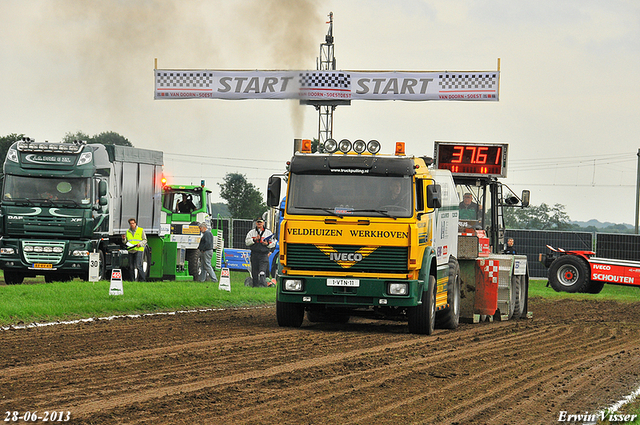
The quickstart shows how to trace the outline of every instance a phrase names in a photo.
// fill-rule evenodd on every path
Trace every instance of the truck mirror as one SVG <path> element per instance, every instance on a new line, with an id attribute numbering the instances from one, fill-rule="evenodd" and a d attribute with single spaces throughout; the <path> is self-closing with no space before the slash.
<path id="1" fill-rule="evenodd" d="M 108 200 L 107 198 L 103 196 L 104 197 L 100 197 L 99 201 L 99 205 L 102 206 L 106 206 L 108 204 Z"/>
<path id="2" fill-rule="evenodd" d="M 530 203 L 530 191 L 528 190 L 524 190 L 523 189 L 521 198 L 522 200 L 522 207 L 528 207 Z"/>
<path id="3" fill-rule="evenodd" d="M 99 197 L 103 197 L 107 195 L 107 183 L 105 180 L 101 180 L 99 181 L 98 190 L 99 194 L 98 192 Z"/>
<path id="4" fill-rule="evenodd" d="M 431 185 L 427 186 L 427 208 L 441 208 L 441 186 L 436 184 Z"/>
<path id="5" fill-rule="evenodd" d="M 279 177 L 271 176 L 268 181 L 267 196 L 267 206 L 272 207 L 279 207 L 280 203 L 281 180 Z"/>

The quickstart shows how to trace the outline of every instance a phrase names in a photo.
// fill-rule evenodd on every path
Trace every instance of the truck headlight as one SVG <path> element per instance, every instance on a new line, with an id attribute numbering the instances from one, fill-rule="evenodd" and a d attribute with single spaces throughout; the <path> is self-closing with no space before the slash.
<path id="1" fill-rule="evenodd" d="M 285 278 L 283 287 L 285 291 L 294 291 L 298 292 L 303 291 L 304 287 L 303 282 L 303 280 L 299 279 L 286 279 Z"/>
<path id="2" fill-rule="evenodd" d="M 1 248 L 0 250 L 0 254 L 4 254 L 11 255 L 15 253 L 15 250 L 12 248 Z"/>
<path id="3" fill-rule="evenodd" d="M 89 252 L 85 250 L 74 250 L 72 253 L 73 256 L 88 256 L 89 254 Z"/>
<path id="4" fill-rule="evenodd" d="M 407 295 L 408 293 L 408 283 L 397 283 L 393 282 L 388 284 L 388 291 L 387 291 L 389 295 L 394 295 L 398 296 Z"/>

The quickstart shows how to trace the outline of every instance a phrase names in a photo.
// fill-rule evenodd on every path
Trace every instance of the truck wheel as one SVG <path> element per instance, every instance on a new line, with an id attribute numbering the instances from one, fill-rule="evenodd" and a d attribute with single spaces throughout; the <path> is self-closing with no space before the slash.
<path id="1" fill-rule="evenodd" d="M 427 288 L 423 291 L 421 304 L 408 309 L 408 319 L 409 329 L 410 333 L 431 335 L 433 333 L 435 325 L 435 300 L 436 280 L 434 276 L 430 274 Z"/>
<path id="2" fill-rule="evenodd" d="M 151 263 L 151 253 L 149 247 L 145 247 L 143 258 L 143 265 L 142 263 L 144 274 L 144 280 L 147 281 L 149 280 Z"/>
<path id="3" fill-rule="evenodd" d="M 584 292 L 590 279 L 589 267 L 585 260 L 574 255 L 563 255 L 555 260 L 551 265 L 549 269 L 548 276 L 549 282 L 553 289 L 558 292 L 569 292 L 571 293 Z"/>
<path id="4" fill-rule="evenodd" d="M 277 273 L 279 261 L 278 256 L 274 256 L 271 266 L 270 273 L 271 278 L 275 278 Z"/>
<path id="5" fill-rule="evenodd" d="M 521 313 L 520 318 L 522 319 L 526 319 L 528 314 L 528 296 L 529 282 L 529 278 L 528 273 L 521 277 L 521 285 L 523 297 L 523 302 L 524 302 Z"/>
<path id="6" fill-rule="evenodd" d="M 303 305 L 291 303 L 284 303 L 276 300 L 276 313 L 278 325 L 282 327 L 300 327 L 304 319 L 304 309 Z"/>
<path id="7" fill-rule="evenodd" d="M 4 270 L 4 278 L 6 285 L 22 284 L 24 279 L 24 276 L 18 272 L 8 271 Z"/>
<path id="8" fill-rule="evenodd" d="M 188 273 L 192 276 L 194 281 L 198 281 L 200 272 L 198 249 L 188 249 L 187 252 L 188 269 Z"/>
<path id="9" fill-rule="evenodd" d="M 512 278 L 513 305 L 514 303 L 512 319 L 513 318 L 517 319 L 522 317 L 523 311 L 525 309 L 526 299 L 526 294 L 523 282 L 523 275 L 517 276 L 513 275 Z"/>
<path id="10" fill-rule="evenodd" d="M 450 306 L 436 313 L 436 327 L 444 329 L 456 329 L 459 323 L 460 309 L 461 284 L 460 279 L 460 271 L 458 262 L 454 257 L 450 257 L 449 264 L 447 294 L 447 302 Z"/>

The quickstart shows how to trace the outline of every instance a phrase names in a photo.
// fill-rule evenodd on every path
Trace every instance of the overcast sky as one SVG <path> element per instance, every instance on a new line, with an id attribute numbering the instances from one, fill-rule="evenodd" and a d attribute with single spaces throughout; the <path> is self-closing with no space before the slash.
<path id="1" fill-rule="evenodd" d="M 435 1 L 403 0 L 278 1 L 156 0 L 0 0 L 0 135 L 22 133 L 37 140 L 59 141 L 67 132 L 82 131 L 91 135 L 112 130 L 128 138 L 137 147 L 164 150 L 165 172 L 174 183 L 199 183 L 203 178 L 218 197 L 218 184 L 227 172 L 241 172 L 264 193 L 268 176 L 282 171 L 292 152 L 293 139 L 318 137 L 318 113 L 292 100 L 154 100 L 154 57 L 160 69 L 315 69 L 320 46 L 327 32 L 327 14 L 333 11 L 336 67 L 343 70 L 495 71 L 501 58 L 500 102 L 451 102 L 353 101 L 351 106 L 338 107 L 334 116 L 334 138 L 380 140 L 386 153 L 392 153 L 395 141 L 406 141 L 408 154 L 433 155 L 433 140 L 503 142 L 510 144 L 508 177 L 504 181 L 517 192 L 530 188 L 533 205 L 563 203 L 571 219 L 634 223 L 640 122 L 640 4 L 637 0 Z"/>

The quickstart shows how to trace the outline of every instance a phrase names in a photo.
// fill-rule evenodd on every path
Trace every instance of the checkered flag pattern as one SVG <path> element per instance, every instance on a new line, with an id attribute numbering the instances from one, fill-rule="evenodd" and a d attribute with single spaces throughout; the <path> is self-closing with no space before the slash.
<path id="1" fill-rule="evenodd" d="M 439 74 L 439 84 L 441 90 L 470 90 L 497 89 L 497 80 L 498 82 L 497 74 L 493 73 L 486 73 L 470 74 L 464 73 L 466 74 Z"/>
<path id="2" fill-rule="evenodd" d="M 189 71 L 185 72 L 177 71 L 168 71 L 166 72 L 158 72 L 156 78 L 157 89 L 172 89 L 189 88 L 193 89 L 202 88 L 213 88 L 214 76 L 213 72 L 199 72 Z"/>
<path id="3" fill-rule="evenodd" d="M 300 73 L 299 77 L 300 89 L 317 89 L 321 88 L 330 89 L 350 89 L 351 79 L 350 74 L 341 72 L 333 72 L 330 71 L 326 72 L 308 72 Z"/>
<path id="4" fill-rule="evenodd" d="M 493 283 L 497 283 L 499 275 L 499 262 L 492 260 L 480 260 L 480 265 L 487 276 Z"/>

